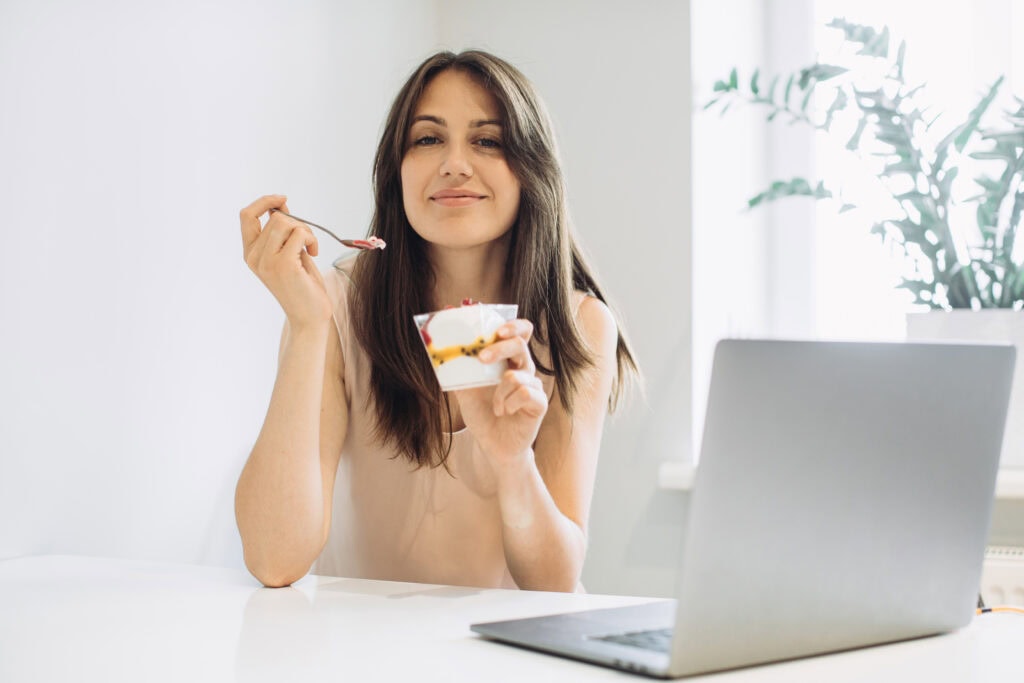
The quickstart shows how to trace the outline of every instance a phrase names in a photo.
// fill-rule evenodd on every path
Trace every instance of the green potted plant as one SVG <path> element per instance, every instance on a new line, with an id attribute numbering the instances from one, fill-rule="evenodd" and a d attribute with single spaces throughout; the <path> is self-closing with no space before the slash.
<path id="1" fill-rule="evenodd" d="M 905 42 L 894 48 L 889 32 L 835 18 L 827 25 L 842 32 L 850 54 L 843 64 L 815 63 L 788 74 L 765 77 L 758 68 L 743 80 L 736 69 L 714 84 L 714 94 L 704 107 L 724 114 L 737 105 L 762 107 L 772 122 L 809 126 L 822 136 L 842 136 L 848 153 L 877 160 L 877 177 L 889 199 L 889 213 L 869 229 L 907 258 L 906 268 L 898 287 L 910 291 L 915 308 L 931 313 L 907 312 L 907 332 L 910 339 L 949 338 L 1015 342 L 1019 347 L 1014 396 L 1011 403 L 1004 442 L 1003 467 L 1024 468 L 1024 310 L 1024 243 L 1017 247 L 1016 239 L 1024 207 L 1024 100 L 1015 96 L 1016 107 L 997 117 L 990 110 L 1004 82 L 1002 76 L 985 89 L 965 120 L 950 125 L 929 110 L 926 86 L 908 83 L 904 77 Z M 827 181 L 799 177 L 775 181 L 748 201 L 750 209 L 789 197 L 834 200 L 840 213 L 858 208 L 843 196 L 842 188 Z M 852 124 L 844 131 L 835 123 L 842 118 Z"/>
<path id="2" fill-rule="evenodd" d="M 836 120 L 844 116 L 857 119 L 845 147 L 853 155 L 878 155 L 882 162 L 877 175 L 891 199 L 892 215 L 873 224 L 871 231 L 898 248 L 908 259 L 908 270 L 899 286 L 912 292 L 915 303 L 934 309 L 1024 308 L 1024 253 L 1013 253 L 1024 202 L 1024 100 L 1016 98 L 1018 109 L 1004 113 L 1001 126 L 986 127 L 984 120 L 1003 82 L 1002 76 L 986 90 L 966 120 L 950 127 L 936 144 L 929 144 L 931 127 L 943 124 L 941 117 L 929 114 L 925 86 L 910 84 L 904 79 L 905 42 L 893 50 L 889 32 L 836 19 L 827 25 L 843 32 L 845 41 L 856 46 L 858 51 L 843 64 L 815 63 L 789 74 L 765 78 L 759 68 L 743 80 L 736 69 L 714 84 L 714 96 L 704 107 L 725 112 L 740 103 L 765 108 L 768 120 L 809 126 L 824 135 L 837 135 Z M 748 201 L 750 208 L 787 197 L 834 198 L 836 188 L 827 182 L 798 177 L 775 182 Z M 980 170 L 972 179 L 976 190 L 959 199 L 954 191 L 966 184 L 957 176 L 966 159 L 976 160 Z M 951 222 L 951 210 L 958 202 L 976 205 L 974 226 Z M 840 212 L 858 207 L 841 201 Z M 816 102 L 828 102 L 827 108 L 812 106 Z"/>

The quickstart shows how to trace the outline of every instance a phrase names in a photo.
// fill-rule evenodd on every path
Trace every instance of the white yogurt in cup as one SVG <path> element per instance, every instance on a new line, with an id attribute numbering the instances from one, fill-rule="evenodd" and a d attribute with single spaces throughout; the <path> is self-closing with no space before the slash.
<path id="1" fill-rule="evenodd" d="M 504 361 L 487 364 L 480 362 L 476 356 L 484 348 L 496 340 L 496 330 L 506 322 L 515 319 L 518 307 L 514 304 L 489 304 L 475 303 L 414 316 L 414 320 L 434 369 L 442 391 L 447 391 L 498 384 L 508 364 Z"/>

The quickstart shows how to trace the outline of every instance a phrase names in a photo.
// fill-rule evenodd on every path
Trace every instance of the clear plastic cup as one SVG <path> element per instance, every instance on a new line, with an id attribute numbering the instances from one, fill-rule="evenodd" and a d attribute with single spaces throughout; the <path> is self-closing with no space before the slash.
<path id="1" fill-rule="evenodd" d="M 414 316 L 414 320 L 434 369 L 442 391 L 447 391 L 498 384 L 508 365 L 503 361 L 487 364 L 480 362 L 476 356 L 481 350 L 495 341 L 497 328 L 516 317 L 518 306 L 514 304 L 488 304 L 476 303 Z"/>

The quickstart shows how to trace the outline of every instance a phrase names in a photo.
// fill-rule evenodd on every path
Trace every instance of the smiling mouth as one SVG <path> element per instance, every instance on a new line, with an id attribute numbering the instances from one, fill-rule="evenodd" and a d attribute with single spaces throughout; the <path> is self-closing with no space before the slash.
<path id="1" fill-rule="evenodd" d="M 431 196 L 432 199 L 455 198 L 481 198 L 484 196 L 470 191 L 446 190 L 442 190 Z"/>
<path id="2" fill-rule="evenodd" d="M 444 206 L 464 206 L 472 204 L 485 198 L 483 196 L 474 194 L 443 194 L 430 197 L 432 201 Z"/>

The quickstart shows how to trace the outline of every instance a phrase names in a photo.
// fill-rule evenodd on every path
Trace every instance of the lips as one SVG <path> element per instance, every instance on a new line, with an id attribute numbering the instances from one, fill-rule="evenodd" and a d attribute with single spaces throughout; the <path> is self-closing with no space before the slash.
<path id="1" fill-rule="evenodd" d="M 463 189 L 445 189 L 432 194 L 430 198 L 434 200 L 455 199 L 480 199 L 484 198 L 484 195 Z"/>
<path id="2" fill-rule="evenodd" d="M 463 189 L 446 189 L 436 192 L 430 196 L 431 201 L 436 205 L 449 208 L 459 208 L 473 206 L 487 197 L 478 193 Z"/>

